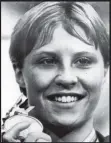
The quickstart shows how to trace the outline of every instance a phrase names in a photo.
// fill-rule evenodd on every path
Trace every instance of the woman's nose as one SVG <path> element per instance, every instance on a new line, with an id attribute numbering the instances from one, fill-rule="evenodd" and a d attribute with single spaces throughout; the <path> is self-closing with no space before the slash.
<path id="1" fill-rule="evenodd" d="M 74 86 L 78 81 L 78 79 L 74 72 L 69 69 L 65 70 L 63 70 L 63 71 L 59 73 L 55 80 L 56 84 L 57 85 L 62 87 L 63 88 L 70 89 L 74 87 Z"/>

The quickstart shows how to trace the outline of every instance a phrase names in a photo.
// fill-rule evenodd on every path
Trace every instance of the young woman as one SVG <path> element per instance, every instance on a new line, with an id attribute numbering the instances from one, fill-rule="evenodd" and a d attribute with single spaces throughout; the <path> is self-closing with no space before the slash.
<path id="1" fill-rule="evenodd" d="M 66 2 L 43 2 L 30 10 L 20 19 L 16 25 L 13 34 L 12 32 L 10 51 L 10 56 L 14 69 L 16 77 L 16 80 L 20 87 L 20 89 L 28 99 L 28 106 L 32 106 L 36 107 L 28 114 L 40 120 L 44 127 L 43 133 L 39 134 L 36 132 L 31 133 L 25 138 L 23 138 L 24 142 L 37 142 L 41 141 L 56 142 L 94 142 L 105 141 L 105 138 L 93 128 L 93 114 L 99 100 L 102 86 L 104 82 L 109 63 L 109 41 L 107 33 L 103 23 L 98 15 L 90 5 L 84 2 Z M 3 138 L 4 141 L 13 142 L 17 141 L 20 132 L 29 126 L 29 124 L 24 122 L 16 125 L 8 131 L 4 133 Z"/>

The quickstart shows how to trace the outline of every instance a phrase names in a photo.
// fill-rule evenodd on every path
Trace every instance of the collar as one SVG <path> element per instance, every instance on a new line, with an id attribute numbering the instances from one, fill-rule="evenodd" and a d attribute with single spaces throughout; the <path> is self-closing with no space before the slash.
<path id="1" fill-rule="evenodd" d="M 52 137 L 52 143 L 53 141 L 56 142 L 73 142 L 73 137 L 74 139 L 73 134 L 74 133 L 70 133 L 61 138 L 56 135 L 53 133 L 49 133 L 48 129 L 46 132 L 48 134 Z M 97 140 L 96 131 L 94 129 L 94 127 L 92 130 L 88 135 L 82 142 L 99 142 L 98 138 Z"/>
<path id="2" fill-rule="evenodd" d="M 91 131 L 91 132 L 86 138 L 83 142 L 95 142 L 97 139 L 96 133 L 94 129 Z"/>

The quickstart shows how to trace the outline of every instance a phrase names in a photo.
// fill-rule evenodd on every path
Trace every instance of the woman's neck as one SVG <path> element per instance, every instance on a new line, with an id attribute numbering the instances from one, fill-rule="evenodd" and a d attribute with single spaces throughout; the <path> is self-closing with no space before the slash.
<path id="1" fill-rule="evenodd" d="M 58 126 L 60 127 L 54 126 L 52 126 L 47 124 L 47 126 L 45 126 L 45 128 L 44 132 L 45 132 L 51 136 L 53 142 L 54 141 L 61 140 L 67 142 L 72 142 L 70 141 L 75 142 L 83 142 L 88 136 L 91 132 L 93 128 L 93 119 L 89 119 L 88 121 L 83 124 L 83 125 L 76 128 L 71 129 L 69 128 L 65 128 Z"/>

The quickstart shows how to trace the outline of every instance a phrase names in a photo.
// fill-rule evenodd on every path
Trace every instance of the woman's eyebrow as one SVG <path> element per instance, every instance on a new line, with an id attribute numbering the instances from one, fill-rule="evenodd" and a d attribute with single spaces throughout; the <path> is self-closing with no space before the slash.
<path id="1" fill-rule="evenodd" d="M 88 55 L 91 56 L 95 57 L 96 58 L 97 57 L 95 53 L 91 52 L 81 51 L 83 52 L 78 52 L 74 54 L 75 56 L 80 57 L 78 56 L 83 56 L 87 55 L 88 57 Z"/>
<path id="2" fill-rule="evenodd" d="M 43 56 L 48 56 L 57 57 L 61 56 L 57 53 L 50 51 L 41 51 L 39 52 L 34 52 L 33 55 L 34 59 L 36 57 Z M 76 59 L 76 57 L 85 56 L 94 56 L 92 57 L 97 58 L 96 54 L 92 52 L 88 51 L 89 52 L 85 51 L 80 51 L 82 52 L 74 52 L 73 55 Z"/>
<path id="3" fill-rule="evenodd" d="M 35 56 L 48 56 L 46 55 L 51 56 L 57 56 L 57 54 L 53 52 L 45 51 L 39 51 L 41 52 L 36 52 L 32 55 Z"/>

